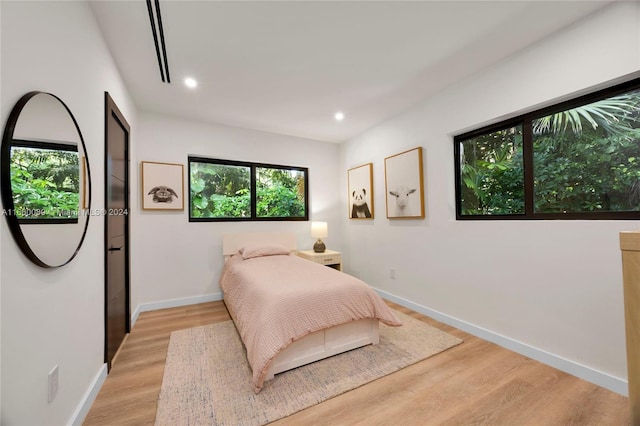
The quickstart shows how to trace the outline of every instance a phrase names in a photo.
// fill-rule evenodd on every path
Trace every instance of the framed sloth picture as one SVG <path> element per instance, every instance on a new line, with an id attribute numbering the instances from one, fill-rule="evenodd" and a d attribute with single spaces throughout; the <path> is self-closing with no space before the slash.
<path id="1" fill-rule="evenodd" d="M 183 193 L 184 181 L 183 164 L 151 162 L 142 161 L 141 168 L 142 206 L 143 210 L 184 210 L 184 198 Z"/>
<path id="2" fill-rule="evenodd" d="M 349 219 L 374 219 L 373 187 L 373 167 L 372 163 L 368 163 L 348 170 L 348 195 Z"/>

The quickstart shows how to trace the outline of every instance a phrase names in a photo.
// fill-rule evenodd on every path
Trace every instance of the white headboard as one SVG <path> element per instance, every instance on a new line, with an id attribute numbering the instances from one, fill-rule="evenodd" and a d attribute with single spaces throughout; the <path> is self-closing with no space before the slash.
<path id="1" fill-rule="evenodd" d="M 251 232 L 247 233 L 241 233 L 223 234 L 223 254 L 225 259 L 237 253 L 241 248 L 247 244 L 279 244 L 293 251 L 297 250 L 297 238 L 295 234 L 291 232 Z"/>

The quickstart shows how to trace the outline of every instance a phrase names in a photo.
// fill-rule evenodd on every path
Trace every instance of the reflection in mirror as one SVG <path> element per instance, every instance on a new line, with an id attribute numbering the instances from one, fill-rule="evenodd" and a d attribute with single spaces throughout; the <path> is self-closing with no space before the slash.
<path id="1" fill-rule="evenodd" d="M 26 141 L 14 139 L 11 148 L 11 184 L 15 213 L 20 224 L 53 223 L 77 223 L 80 203 L 80 171 L 77 145 L 34 141 Z"/>
<path id="2" fill-rule="evenodd" d="M 71 112 L 61 100 L 52 94 L 41 92 L 30 92 L 21 98 L 12 110 L 4 132 L 1 157 L 2 164 L 1 177 L 3 212 L 7 219 L 12 235 L 26 256 L 41 267 L 55 267 L 64 265 L 74 258 L 84 239 L 88 223 L 90 203 L 90 175 L 85 146 L 79 128 Z"/>

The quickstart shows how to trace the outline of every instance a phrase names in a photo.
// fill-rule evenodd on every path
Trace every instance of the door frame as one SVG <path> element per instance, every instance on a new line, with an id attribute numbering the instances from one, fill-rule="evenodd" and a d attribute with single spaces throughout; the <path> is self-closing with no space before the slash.
<path id="1" fill-rule="evenodd" d="M 108 152 L 109 120 L 112 116 L 126 130 L 125 151 L 125 207 L 127 214 L 125 214 L 125 248 L 126 252 L 125 261 L 125 334 L 130 333 L 131 327 L 130 288 L 130 244 L 129 240 L 130 216 L 130 181 L 129 164 L 130 158 L 129 154 L 130 150 L 130 126 L 117 106 L 106 90 L 104 98 L 105 104 L 104 153 L 104 205 L 106 210 L 108 203 L 108 188 L 110 176 L 109 177 Z M 104 238 L 103 242 L 104 256 L 104 359 L 109 372 L 111 365 L 111 360 L 108 359 L 108 317 L 107 313 L 108 297 L 107 293 L 108 277 L 108 235 L 109 227 L 107 217 L 108 212 L 105 212 L 104 219 Z"/>

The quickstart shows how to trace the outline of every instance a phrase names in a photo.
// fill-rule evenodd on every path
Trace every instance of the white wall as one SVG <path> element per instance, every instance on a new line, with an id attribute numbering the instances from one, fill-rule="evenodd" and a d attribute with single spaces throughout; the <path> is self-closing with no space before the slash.
<path id="1" fill-rule="evenodd" d="M 553 362 L 619 392 L 625 393 L 626 368 L 621 266 L 617 232 L 637 228 L 639 223 L 631 221 L 455 221 L 453 135 L 523 111 L 534 109 L 545 103 L 640 70 L 640 3 L 626 2 L 613 5 L 448 89 L 341 146 L 342 170 L 367 162 L 374 162 L 374 186 L 376 217 L 374 221 L 350 221 L 343 218 L 345 269 L 383 291 L 455 324 L 485 335 L 542 359 L 548 356 Z M 415 146 L 424 146 L 426 202 L 426 220 L 392 220 L 385 219 L 384 158 Z M 396 279 L 390 279 L 390 268 L 396 269 Z M 341 185 L 346 188 L 346 179 L 341 177 Z"/>
<path id="2" fill-rule="evenodd" d="M 338 145 L 334 144 L 219 125 L 215 125 L 141 112 L 139 116 L 137 137 L 134 149 L 137 163 L 133 164 L 132 197 L 131 237 L 132 251 L 132 306 L 135 310 L 140 305 L 158 307 L 152 303 L 176 299 L 208 297 L 219 297 L 218 281 L 223 263 L 222 250 L 222 234 L 230 232 L 289 230 L 297 232 L 299 249 L 310 249 L 315 241 L 310 236 L 310 222 L 220 222 L 190 223 L 188 219 L 188 197 L 184 211 L 175 212 L 142 210 L 140 204 L 141 191 L 139 182 L 141 161 L 151 161 L 184 164 L 186 197 L 188 189 L 187 183 L 188 155 L 243 161 L 304 167 L 309 167 L 310 220 L 328 221 L 329 236 L 325 241 L 329 248 L 341 249 L 342 239 L 339 231 L 340 217 L 338 207 L 343 194 L 336 193 L 341 175 L 346 173 L 338 165 Z"/>
<path id="3" fill-rule="evenodd" d="M 11 237 L 4 218 L 0 226 L 1 341 L 2 424 L 13 425 L 65 424 L 82 416 L 80 405 L 104 366 L 104 330 L 103 217 L 92 216 L 87 236 L 79 255 L 68 265 L 55 270 L 45 270 L 31 264 L 21 253 Z M 84 2 L 16 2 L 2 1 L 1 50 L 2 54 L 0 91 L 2 123 L 6 123 L 11 108 L 24 93 L 34 90 L 50 92 L 61 98 L 74 114 L 85 139 L 91 168 L 93 208 L 104 207 L 104 92 L 108 90 L 132 125 L 135 121 L 135 111 L 99 31 L 88 5 Z M 55 365 L 59 365 L 59 390 L 56 400 L 47 403 L 47 375 Z"/>

